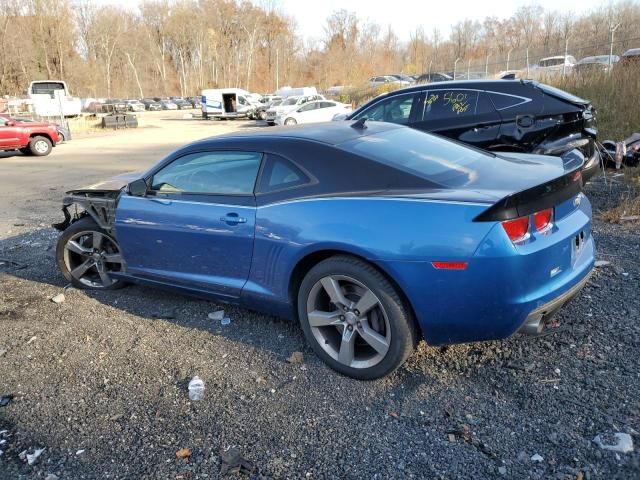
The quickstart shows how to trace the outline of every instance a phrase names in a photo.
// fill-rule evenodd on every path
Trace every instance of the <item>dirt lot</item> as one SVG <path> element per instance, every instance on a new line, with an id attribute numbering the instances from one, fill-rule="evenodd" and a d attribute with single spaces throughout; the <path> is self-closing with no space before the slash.
<path id="1" fill-rule="evenodd" d="M 59 209 L 63 192 L 121 172 L 144 169 L 173 148 L 202 137 L 255 126 L 254 122 L 208 122 L 181 118 L 181 114 L 144 114 L 145 129 L 91 135 L 60 146 L 46 159 L 0 154 L 0 394 L 14 394 L 13 400 L 0 411 L 0 478 L 99 479 L 107 478 L 200 479 L 221 477 L 221 452 L 235 446 L 255 467 L 254 478 L 407 478 L 640 479 L 640 363 L 640 269 L 638 225 L 612 225 L 596 220 L 594 228 L 599 258 L 611 263 L 598 269 L 582 295 L 566 308 L 542 338 L 515 337 L 506 341 L 438 348 L 422 345 L 401 370 L 385 380 L 365 383 L 344 378 L 325 367 L 307 347 L 298 326 L 244 310 L 136 286 L 105 294 L 66 289 L 64 303 L 55 304 L 49 300 L 66 286 L 52 258 L 57 233 L 47 225 L 62 218 Z M 595 435 L 631 433 L 636 451 L 626 454 L 604 450 L 592 443 Z M 617 187 L 599 179 L 586 189 L 597 210 L 609 206 Z M 206 383 L 205 401 L 190 403 L 185 385 L 197 373 Z M 224 307 L 232 319 L 228 326 L 207 319 L 207 313 Z M 31 466 L 19 454 L 45 448 Z M 290 364 L 286 359 L 295 351 L 304 352 L 303 364 Z M 181 448 L 191 449 L 189 461 L 175 457 Z"/>

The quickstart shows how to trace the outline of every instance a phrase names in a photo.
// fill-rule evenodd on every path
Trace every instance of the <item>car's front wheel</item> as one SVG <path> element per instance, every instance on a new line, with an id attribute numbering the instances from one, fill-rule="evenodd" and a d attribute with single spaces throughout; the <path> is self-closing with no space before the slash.
<path id="1" fill-rule="evenodd" d="M 115 289 L 124 286 L 124 281 L 112 277 L 113 273 L 123 272 L 124 268 L 121 252 L 116 240 L 104 230 L 99 227 L 92 218 L 87 216 L 71 224 L 61 235 L 58 241 L 56 255 L 58 266 L 67 280 L 76 288 L 93 289 Z"/>
<path id="2" fill-rule="evenodd" d="M 287 118 L 284 123 L 284 125 L 296 125 L 297 123 L 297 121 L 293 118 Z"/>
<path id="3" fill-rule="evenodd" d="M 47 138 L 42 136 L 35 136 L 30 139 L 29 146 L 30 151 L 32 155 L 37 156 L 45 156 L 49 154 L 52 149 L 52 145 L 51 141 Z"/>
<path id="4" fill-rule="evenodd" d="M 321 359 L 338 372 L 357 379 L 370 380 L 385 376 L 403 364 L 415 347 L 417 340 L 417 332 L 410 310 L 403 301 L 399 293 L 383 274 L 371 265 L 353 257 L 335 256 L 319 263 L 310 270 L 301 283 L 298 294 L 298 315 L 307 340 Z"/>

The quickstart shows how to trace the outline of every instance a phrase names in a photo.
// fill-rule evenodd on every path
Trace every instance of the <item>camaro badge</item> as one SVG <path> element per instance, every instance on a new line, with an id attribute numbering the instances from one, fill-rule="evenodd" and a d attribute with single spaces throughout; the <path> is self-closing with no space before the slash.
<path id="1" fill-rule="evenodd" d="M 581 203 L 581 195 L 578 195 L 574 198 L 573 203 L 574 207 L 578 207 Z"/>

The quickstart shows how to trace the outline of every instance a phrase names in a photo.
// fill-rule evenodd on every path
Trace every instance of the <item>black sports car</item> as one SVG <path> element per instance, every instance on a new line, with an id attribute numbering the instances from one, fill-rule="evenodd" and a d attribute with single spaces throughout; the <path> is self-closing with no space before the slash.
<path id="1" fill-rule="evenodd" d="M 363 118 L 406 125 L 423 131 L 432 132 L 490 151 L 509 151 L 559 156 L 584 155 L 583 179 L 587 180 L 597 172 L 600 160 L 599 152 L 595 145 L 597 132 L 595 125 L 595 111 L 590 102 L 554 87 L 528 80 L 484 80 L 480 81 L 448 81 L 415 86 L 394 91 L 376 98 L 358 108 L 345 119 L 354 120 Z"/>

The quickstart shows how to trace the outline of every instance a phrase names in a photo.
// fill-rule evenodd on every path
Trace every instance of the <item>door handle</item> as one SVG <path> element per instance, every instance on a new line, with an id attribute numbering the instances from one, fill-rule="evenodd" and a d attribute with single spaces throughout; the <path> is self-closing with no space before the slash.
<path id="1" fill-rule="evenodd" d="M 173 202 L 171 200 L 155 197 L 150 199 L 153 200 L 151 201 L 165 205 L 169 205 Z"/>
<path id="2" fill-rule="evenodd" d="M 224 222 L 230 225 L 234 225 L 246 223 L 247 219 L 243 217 L 241 217 L 236 213 L 228 213 L 227 215 L 220 218 L 220 221 Z"/>

